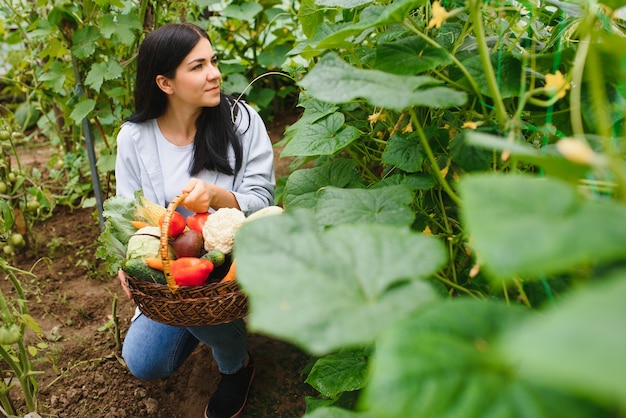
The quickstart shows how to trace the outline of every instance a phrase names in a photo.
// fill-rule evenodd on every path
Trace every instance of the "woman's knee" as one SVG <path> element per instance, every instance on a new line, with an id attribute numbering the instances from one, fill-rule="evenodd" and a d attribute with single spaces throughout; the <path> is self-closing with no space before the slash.
<path id="1" fill-rule="evenodd" d="M 198 342 L 186 329 L 160 324 L 140 315 L 131 325 L 124 340 L 122 351 L 122 356 L 130 372 L 136 377 L 143 380 L 150 380 L 163 378 L 169 376 L 179 367 L 195 348 Z"/>

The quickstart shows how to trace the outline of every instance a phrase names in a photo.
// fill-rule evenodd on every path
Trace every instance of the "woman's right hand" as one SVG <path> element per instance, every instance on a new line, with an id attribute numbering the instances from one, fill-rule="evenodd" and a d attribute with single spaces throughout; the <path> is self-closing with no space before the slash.
<path id="1" fill-rule="evenodd" d="M 132 294 L 128 285 L 128 284 L 125 272 L 121 269 L 118 272 L 118 277 L 122 286 L 122 288 L 124 292 L 129 299 L 130 300 L 134 302 L 133 299 Z"/>

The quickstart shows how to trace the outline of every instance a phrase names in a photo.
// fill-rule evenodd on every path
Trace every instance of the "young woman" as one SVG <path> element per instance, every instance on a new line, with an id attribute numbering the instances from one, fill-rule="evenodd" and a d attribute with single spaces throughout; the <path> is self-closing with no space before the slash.
<path id="1" fill-rule="evenodd" d="M 118 194 L 130 197 L 140 188 L 147 198 L 164 206 L 182 191 L 189 194 L 178 209 L 185 215 L 228 207 L 239 208 L 247 215 L 272 204 L 275 184 L 272 146 L 262 119 L 252 108 L 223 94 L 220 89 L 221 75 L 217 67 L 217 56 L 205 31 L 191 24 L 169 24 L 150 33 L 139 48 L 135 92 L 135 111 L 122 126 L 117 138 L 116 182 Z M 254 374 L 254 364 L 248 352 L 244 320 L 220 325 L 197 327 L 175 327 L 153 321 L 137 311 L 124 340 L 122 354 L 131 373 L 141 379 L 163 378 L 177 370 L 200 342 L 210 346 L 222 378 L 205 410 L 205 418 L 236 417 L 243 410 Z M 119 272 L 122 284 L 124 272 Z"/>

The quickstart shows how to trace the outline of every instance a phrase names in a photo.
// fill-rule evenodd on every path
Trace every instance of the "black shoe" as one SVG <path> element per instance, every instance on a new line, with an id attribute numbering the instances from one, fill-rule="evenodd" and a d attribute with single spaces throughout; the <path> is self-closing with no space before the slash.
<path id="1" fill-rule="evenodd" d="M 244 408 L 255 371 L 253 360 L 250 356 L 248 364 L 237 372 L 229 375 L 220 373 L 221 379 L 215 392 L 210 399 L 204 414 L 205 418 L 237 418 Z"/>

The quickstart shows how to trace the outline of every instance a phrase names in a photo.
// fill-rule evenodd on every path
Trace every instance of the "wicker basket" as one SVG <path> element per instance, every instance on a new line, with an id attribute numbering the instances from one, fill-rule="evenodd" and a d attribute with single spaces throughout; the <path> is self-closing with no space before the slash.
<path id="1" fill-rule="evenodd" d="M 226 323 L 245 317 L 248 309 L 246 296 L 241 290 L 235 280 L 188 287 L 177 285 L 171 273 L 168 251 L 168 233 L 170 220 L 178 204 L 183 201 L 187 194 L 183 193 L 174 198 L 167 208 L 166 215 L 161 226 L 160 247 L 160 253 L 167 285 L 144 281 L 127 276 L 128 283 L 133 299 L 143 314 L 156 321 L 175 326 L 202 326 Z"/>

